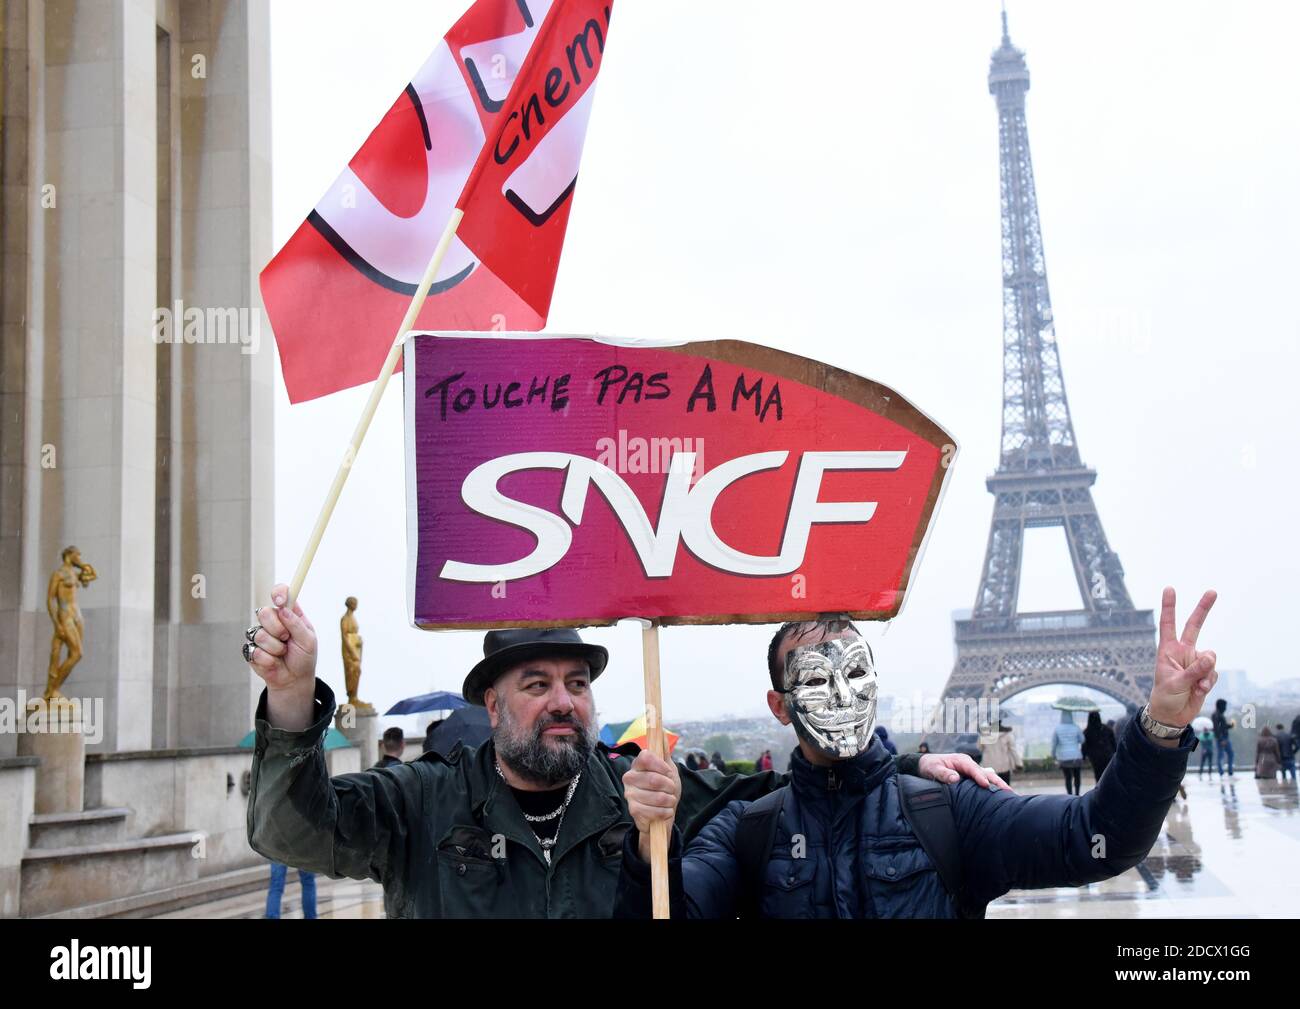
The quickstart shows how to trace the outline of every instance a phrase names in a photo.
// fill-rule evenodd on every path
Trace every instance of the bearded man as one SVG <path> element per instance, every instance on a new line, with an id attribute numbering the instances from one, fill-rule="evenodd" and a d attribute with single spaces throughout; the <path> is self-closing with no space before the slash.
<path id="1" fill-rule="evenodd" d="M 484 638 L 484 657 L 464 680 L 463 697 L 487 708 L 493 736 L 483 747 L 456 747 L 445 756 L 430 752 L 413 762 L 329 777 L 321 744 L 336 707 L 331 689 L 315 677 L 317 642 L 313 626 L 296 603 L 287 607 L 288 587 L 279 584 L 247 633 L 243 657 L 267 684 L 258 705 L 247 824 L 250 846 L 272 860 L 336 878 L 372 879 L 383 884 L 388 917 L 609 917 L 613 910 L 626 834 L 632 826 L 622 783 L 638 750 L 635 746 L 607 749 L 598 739 L 592 683 L 607 667 L 608 652 L 569 629 L 492 630 Z M 684 837 L 733 800 L 755 800 L 780 786 L 785 778 L 770 771 L 745 777 L 708 770 L 682 773 L 675 821 Z M 963 756 L 928 755 L 902 767 L 947 782 L 966 774 L 987 788 L 1000 783 Z"/>

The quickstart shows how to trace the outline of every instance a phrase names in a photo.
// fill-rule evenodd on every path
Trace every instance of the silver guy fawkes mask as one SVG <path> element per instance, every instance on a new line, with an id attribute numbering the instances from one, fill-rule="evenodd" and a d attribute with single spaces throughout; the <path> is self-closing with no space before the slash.
<path id="1" fill-rule="evenodd" d="M 869 649 L 861 638 L 840 638 L 792 649 L 785 657 L 784 690 L 789 699 L 789 710 L 798 734 L 832 759 L 851 759 L 866 750 L 872 741 L 877 709 L 878 678 Z"/>

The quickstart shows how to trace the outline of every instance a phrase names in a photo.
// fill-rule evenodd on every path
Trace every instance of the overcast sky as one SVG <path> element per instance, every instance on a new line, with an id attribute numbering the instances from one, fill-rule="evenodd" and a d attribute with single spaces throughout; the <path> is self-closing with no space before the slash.
<path id="1" fill-rule="evenodd" d="M 997 466 L 1001 391 L 997 116 L 985 77 L 1000 31 L 995 0 L 910 3 L 845 2 L 816 5 L 730 0 L 618 0 L 548 327 L 549 331 L 676 339 L 740 338 L 812 356 L 893 386 L 956 435 L 962 450 L 903 615 L 869 630 L 886 694 L 937 696 L 952 668 L 952 613 L 973 605 L 993 504 L 983 480 Z M 1290 647 L 1300 561 L 1295 520 L 1300 206 L 1298 9 L 1286 3 L 1016 2 L 1009 4 L 1012 41 L 1025 51 L 1032 79 L 1027 114 L 1065 385 L 1083 460 L 1099 472 L 1094 499 L 1137 606 L 1157 608 L 1163 584 L 1178 588 L 1180 622 L 1205 587 L 1221 595 L 1201 637 L 1225 669 L 1244 669 L 1259 683 L 1298 675 Z M 462 10 L 465 0 L 276 0 L 272 5 L 274 241 L 277 248 L 300 223 Z M 361 695 L 384 708 L 404 695 L 458 687 L 481 650 L 481 632 L 417 632 L 404 619 L 405 537 L 401 383 L 389 388 L 301 596 L 322 637 L 321 675 L 342 692 L 337 623 L 345 596 L 356 594 L 365 649 Z M 277 389 L 276 568 L 288 580 L 367 393 L 363 388 L 292 407 Z M 764 712 L 764 652 L 772 627 L 673 628 L 662 631 L 665 720 Z M 624 627 L 583 632 L 610 647 L 613 658 L 596 691 L 603 718 L 631 718 L 641 704 L 640 632 Z M 1061 531 L 1030 538 L 1021 610 L 1078 605 Z"/>

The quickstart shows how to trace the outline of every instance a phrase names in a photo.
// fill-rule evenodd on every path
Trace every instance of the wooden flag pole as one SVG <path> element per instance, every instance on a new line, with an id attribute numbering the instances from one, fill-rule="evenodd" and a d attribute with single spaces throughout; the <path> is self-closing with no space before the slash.
<path id="1" fill-rule="evenodd" d="M 647 621 L 642 627 L 645 702 L 648 750 L 664 759 L 669 759 L 661 713 L 660 667 L 658 625 Z M 651 867 L 653 918 L 669 919 L 668 855 L 671 824 L 665 821 L 656 821 L 651 828 Z"/>
<path id="2" fill-rule="evenodd" d="M 322 538 L 383 393 L 400 357 L 406 335 L 413 327 L 464 213 L 457 207 L 452 212 L 423 277 L 414 294 L 398 330 L 386 359 L 372 389 L 304 550 L 289 587 L 288 606 L 297 599 Z"/>

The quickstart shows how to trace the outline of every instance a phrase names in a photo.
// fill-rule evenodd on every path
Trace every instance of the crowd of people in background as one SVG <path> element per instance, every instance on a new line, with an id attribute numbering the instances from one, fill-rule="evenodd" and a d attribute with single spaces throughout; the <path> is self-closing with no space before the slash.
<path id="1" fill-rule="evenodd" d="M 1134 712 L 1130 709 L 1118 719 L 1103 722 L 1099 711 L 1089 711 L 1084 729 L 1080 729 L 1069 710 L 1063 710 L 1052 737 L 1050 753 L 1063 773 L 1067 794 L 1080 794 L 1083 767 L 1090 764 L 1095 780 L 1099 780 L 1116 753 L 1117 741 Z M 960 735 L 954 749 L 971 755 L 977 762 L 997 773 L 1008 784 L 1024 767 L 1012 727 L 1000 720 L 998 726 L 983 725 L 980 734 Z M 1297 781 L 1296 759 L 1300 744 L 1300 715 L 1295 716 L 1289 730 L 1280 722 L 1262 729 L 1258 736 L 1254 765 L 1256 778 Z M 1218 699 L 1208 724 L 1198 732 L 1200 754 L 1198 776 L 1233 776 L 1235 759 L 1232 736 L 1237 721 L 1228 716 L 1226 699 Z M 401 762 L 406 743 L 402 728 L 392 727 L 384 732 L 381 744 L 382 754 L 374 767 L 382 767 Z M 728 774 L 728 763 L 718 750 L 707 756 L 704 751 L 690 750 L 679 761 L 690 770 L 714 769 Z M 873 731 L 889 754 L 899 753 L 885 726 L 877 725 Z M 764 750 L 754 760 L 754 771 L 773 770 L 771 749 Z M 931 753 L 929 745 L 923 740 L 916 751 L 922 754 Z M 278 879 L 278 890 L 283 891 L 283 874 Z M 441 722 L 435 721 L 429 724 L 429 733 Z"/>
<path id="2" fill-rule="evenodd" d="M 1098 781 L 1117 752 L 1118 740 L 1137 710 L 1131 704 L 1118 719 L 1103 721 L 1099 710 L 1089 711 L 1085 725 L 1081 730 L 1069 710 L 1062 710 L 1051 740 L 1050 755 L 1062 773 L 1067 794 L 1080 794 L 1083 767 L 1090 766 Z M 1001 720 L 996 728 L 982 725 L 980 734 L 959 735 L 953 749 L 967 754 L 1010 784 L 1014 775 L 1024 768 L 1012 728 Z M 1289 729 L 1281 722 L 1261 730 L 1257 738 L 1254 765 L 1255 778 L 1268 780 L 1297 781 L 1296 759 L 1300 748 L 1300 715 L 1295 716 Z M 1199 755 L 1198 777 L 1234 775 L 1235 759 L 1232 734 L 1238 723 L 1228 715 L 1228 701 L 1220 698 L 1203 726 L 1197 730 Z M 897 752 L 884 727 L 875 730 L 890 751 Z M 921 754 L 932 752 L 929 743 L 923 740 L 916 751 Z M 1186 788 L 1180 785 L 1180 797 L 1187 798 Z"/>
<path id="3" fill-rule="evenodd" d="M 727 763 L 719 751 L 715 750 L 710 757 L 702 751 L 689 750 L 680 762 L 689 770 L 701 771 L 709 769 L 713 769 L 723 773 L 728 773 L 728 767 Z"/>
<path id="4" fill-rule="evenodd" d="M 1283 722 L 1276 722 L 1272 729 L 1266 724 L 1258 734 L 1254 759 L 1254 778 L 1275 781 L 1297 780 L 1296 767 L 1296 753 L 1300 743 L 1300 715 L 1296 715 L 1288 731 Z M 1235 754 L 1233 747 L 1232 731 L 1237 728 L 1236 720 L 1227 714 L 1227 700 L 1220 698 L 1217 702 L 1209 726 L 1201 729 L 1199 736 L 1202 754 L 1197 774 L 1202 777 L 1216 773 L 1220 776 L 1234 776 Z"/>

